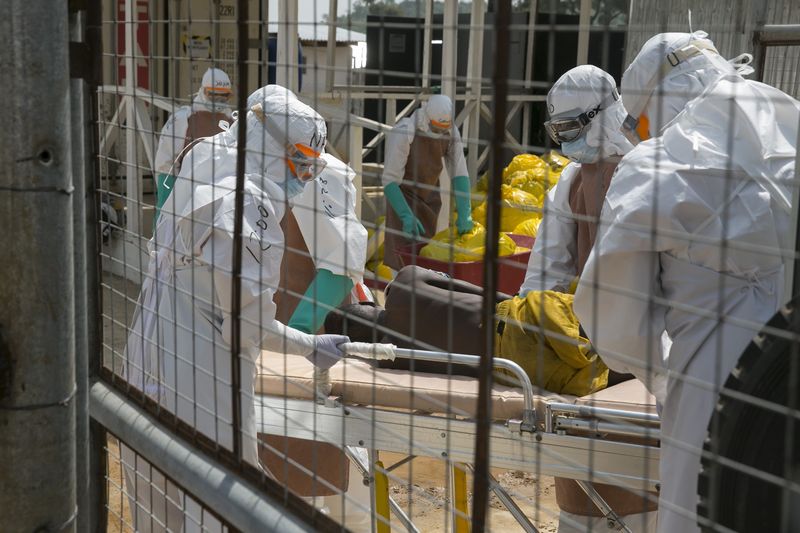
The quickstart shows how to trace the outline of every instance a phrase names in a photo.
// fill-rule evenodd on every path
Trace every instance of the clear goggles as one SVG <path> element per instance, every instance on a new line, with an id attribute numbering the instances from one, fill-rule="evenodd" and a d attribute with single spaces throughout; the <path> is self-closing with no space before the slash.
<path id="1" fill-rule="evenodd" d="M 326 160 L 320 157 L 320 153 L 315 151 L 309 147 L 301 144 L 289 144 L 287 147 L 287 164 L 294 175 L 301 181 L 310 181 L 322 173 L 327 164 Z"/>
<path id="2" fill-rule="evenodd" d="M 436 134 L 443 134 L 449 132 L 451 127 L 451 122 L 442 122 L 434 120 L 429 121 L 431 131 Z"/>
<path id="3" fill-rule="evenodd" d="M 232 92 L 229 88 L 211 87 L 205 87 L 204 90 L 205 95 L 208 100 L 215 103 L 224 103 L 229 101 L 231 96 Z"/>
<path id="4" fill-rule="evenodd" d="M 548 134 L 554 142 L 560 144 L 573 141 L 581 136 L 584 130 L 598 114 L 600 112 L 619 99 L 619 93 L 614 88 L 610 97 L 605 101 L 594 108 L 575 117 L 551 120 L 545 122 L 544 127 Z"/>

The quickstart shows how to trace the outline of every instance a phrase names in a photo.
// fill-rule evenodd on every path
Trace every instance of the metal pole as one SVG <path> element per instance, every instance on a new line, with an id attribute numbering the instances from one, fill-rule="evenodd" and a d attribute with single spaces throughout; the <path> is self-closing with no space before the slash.
<path id="1" fill-rule="evenodd" d="M 297 26 L 298 12 L 298 3 L 294 0 L 278 0 L 278 21 L 276 78 L 278 84 L 283 86 L 294 92 L 299 92 L 299 65 L 298 30 Z"/>
<path id="2" fill-rule="evenodd" d="M 335 83 L 335 74 L 336 66 L 335 62 L 336 54 L 336 31 L 338 0 L 329 0 L 328 29 L 327 58 L 326 87 L 326 91 L 332 91 Z"/>
<path id="3" fill-rule="evenodd" d="M 135 113 L 136 109 L 134 96 L 137 83 L 136 75 L 137 71 L 136 44 L 135 40 L 137 21 L 133 8 L 133 0 L 126 0 L 124 8 L 125 18 L 125 47 L 124 54 L 126 95 L 123 99 L 126 105 L 125 131 L 126 147 L 126 210 L 127 218 L 126 229 L 132 233 L 138 247 L 142 232 L 140 220 L 141 194 L 140 180 L 136 147 L 137 138 Z"/>
<path id="4" fill-rule="evenodd" d="M 425 0 L 425 12 L 423 34 L 423 51 L 422 74 L 422 84 L 423 88 L 429 88 L 431 85 L 431 66 L 432 52 L 431 54 L 433 31 L 433 0 Z"/>
<path id="5" fill-rule="evenodd" d="M 497 279 L 498 235 L 499 231 L 501 180 L 503 165 L 508 85 L 508 52 L 509 48 L 510 0 L 499 0 L 496 4 L 495 33 L 495 67 L 493 75 L 493 85 L 495 89 L 493 130 L 491 142 L 491 168 L 487 198 L 487 233 L 485 263 L 483 277 L 484 296 L 483 303 L 483 319 L 485 340 L 479 373 L 479 387 L 477 412 L 472 523 L 472 532 L 481 533 L 485 530 L 489 499 L 490 434 L 491 430 L 491 401 L 494 340 L 495 302 Z"/>
<path id="6" fill-rule="evenodd" d="M 458 54 L 457 38 L 458 34 L 457 30 L 458 18 L 458 4 L 457 0 L 445 0 L 444 4 L 443 25 L 443 39 L 441 55 L 441 93 L 447 96 L 454 102 L 456 97 L 457 85 L 456 81 Z"/>
<path id="7" fill-rule="evenodd" d="M 289 494 L 285 503 L 275 490 L 272 496 L 243 478 L 236 472 L 208 459 L 203 453 L 198 453 L 197 449 L 163 429 L 161 423 L 142 409 L 134 406 L 119 392 L 99 380 L 90 389 L 91 416 L 130 446 L 147 461 L 166 474 L 180 487 L 188 487 L 199 502 L 214 510 L 235 528 L 241 531 L 260 531 L 293 532 L 323 530 L 332 531 L 330 521 L 318 513 L 313 517 L 298 517 L 296 513 L 303 507 L 303 502 Z M 306 525 L 301 522 L 304 518 L 311 525 Z"/>
<path id="8" fill-rule="evenodd" d="M 85 166 L 84 185 L 85 190 L 84 213 L 86 268 L 86 340 L 87 354 L 86 358 L 87 388 L 85 392 L 87 409 L 90 380 L 98 374 L 103 364 L 101 297 L 100 273 L 102 267 L 98 244 L 100 238 L 99 215 L 100 208 L 98 190 L 101 173 L 100 164 L 100 149 L 98 89 L 102 79 L 102 6 L 96 3 L 87 3 L 86 7 L 85 40 L 89 52 L 87 60 L 90 66 L 88 70 L 86 96 L 88 103 L 87 120 L 83 122 L 87 137 L 86 148 L 90 163 Z M 105 430 L 97 423 L 89 420 L 89 432 L 88 497 L 85 508 L 79 507 L 79 512 L 90 513 L 87 531 L 103 531 L 107 524 L 108 510 L 106 503 L 106 487 L 107 457 L 106 453 L 107 437 Z M 78 530 L 83 531 L 83 523 L 79 514 Z M 82 400 L 79 388 L 78 406 Z M 82 378 L 78 366 L 78 380 Z"/>
<path id="9" fill-rule="evenodd" d="M 241 419 L 241 363 L 240 359 L 241 347 L 241 279 L 243 246 L 242 242 L 244 199 L 244 181 L 247 133 L 246 128 L 246 102 L 248 94 L 247 71 L 248 35 L 247 31 L 248 0 L 237 0 L 237 70 L 238 74 L 237 93 L 237 108 L 239 114 L 237 144 L 234 235 L 232 267 L 232 296 L 231 300 L 232 320 L 231 351 L 233 451 L 237 459 L 242 460 L 241 447 L 242 436 Z"/>
<path id="10" fill-rule="evenodd" d="M 90 285 L 89 266 L 93 259 L 87 257 L 89 251 L 87 244 L 86 203 L 92 196 L 92 190 L 87 188 L 86 177 L 94 161 L 89 157 L 88 143 L 91 137 L 86 86 L 80 75 L 88 75 L 91 69 L 78 69 L 71 65 L 71 83 L 70 90 L 71 104 L 72 172 L 75 191 L 73 195 L 74 263 L 75 318 L 76 426 L 76 494 L 78 513 L 76 526 L 78 531 L 94 531 L 98 517 L 96 512 L 98 508 L 97 499 L 103 482 L 92 475 L 90 424 L 88 409 L 90 325 L 94 316 L 88 312 Z M 70 33 L 70 44 L 86 44 L 84 39 L 86 19 L 83 11 L 74 11 L 69 13 Z M 92 57 L 81 58 L 86 64 L 91 64 Z"/>
<path id="11" fill-rule="evenodd" d="M 577 65 L 583 65 L 588 63 L 588 58 L 590 31 L 592 0 L 581 0 L 580 7 L 578 38 Z"/>
<path id="12" fill-rule="evenodd" d="M 70 104 L 67 3 L 34 0 L 5 9 L 0 24 L 0 67 L 8 74 L 9 94 L 16 95 L 7 109 L 9 128 L 2 128 L 0 147 L 0 246 L 7 252 L 0 266 L 0 388 L 0 462 L 3 466 L 0 487 L 0 531 L 75 531 L 76 506 L 75 343 L 74 322 L 73 209 L 69 122 Z"/>
<path id="13" fill-rule="evenodd" d="M 535 26 L 538 9 L 538 0 L 530 0 L 528 22 L 526 45 L 525 66 L 525 90 L 531 89 L 531 82 L 533 78 L 534 53 Z M 526 148 L 530 143 L 531 121 L 532 107 L 530 103 L 525 103 L 523 110 L 522 144 Z"/>
<path id="14" fill-rule="evenodd" d="M 466 123 L 463 136 L 468 144 L 467 162 L 469 174 L 472 180 L 477 180 L 478 166 L 478 157 L 480 149 L 480 100 L 482 87 L 484 43 L 483 39 L 485 14 L 485 0 L 473 0 L 471 8 L 470 29 L 467 72 L 470 99 L 465 100 L 465 105 L 475 104 Z"/>

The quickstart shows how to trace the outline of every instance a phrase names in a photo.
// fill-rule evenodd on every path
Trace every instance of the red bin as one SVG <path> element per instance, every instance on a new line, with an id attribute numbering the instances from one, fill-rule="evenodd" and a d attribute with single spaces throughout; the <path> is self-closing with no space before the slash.
<path id="1" fill-rule="evenodd" d="M 482 287 L 484 265 L 484 261 L 458 262 L 448 262 L 419 256 L 418 252 L 426 243 L 415 243 L 415 244 L 401 248 L 397 252 L 403 262 L 404 266 L 414 265 L 448 274 L 454 278 L 463 280 Z M 524 280 L 530 255 L 529 251 L 498 258 L 498 290 L 510 295 L 516 294 Z M 512 234 L 507 234 L 520 247 L 532 248 L 535 239 L 529 236 Z"/>

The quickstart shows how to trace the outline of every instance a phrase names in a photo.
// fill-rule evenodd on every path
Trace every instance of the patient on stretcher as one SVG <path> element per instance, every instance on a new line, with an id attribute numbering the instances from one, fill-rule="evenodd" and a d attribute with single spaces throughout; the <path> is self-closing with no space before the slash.
<path id="1" fill-rule="evenodd" d="M 353 341 L 393 343 L 400 347 L 483 355 L 486 334 L 481 321 L 483 289 L 470 283 L 448 277 L 440 273 L 417 267 L 405 267 L 386 289 L 385 309 L 369 305 L 351 305 L 329 315 L 325 328 L 327 332 L 348 334 Z M 525 297 L 512 297 L 498 292 L 494 330 L 494 356 L 513 360 L 526 371 L 534 385 L 558 393 L 583 396 L 602 389 L 609 385 L 609 370 L 592 348 L 572 311 L 572 294 L 551 291 L 532 291 Z M 400 359 L 392 362 L 381 362 L 381 367 L 387 367 L 445 374 L 476 375 L 477 369 L 472 367 Z M 611 375 L 612 385 L 629 376 Z"/>

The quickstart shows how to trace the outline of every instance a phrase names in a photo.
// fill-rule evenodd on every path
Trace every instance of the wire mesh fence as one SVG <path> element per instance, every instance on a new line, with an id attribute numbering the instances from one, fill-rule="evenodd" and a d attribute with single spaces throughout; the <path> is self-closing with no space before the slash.
<path id="1" fill-rule="evenodd" d="M 229 468 L 300 520 L 294 525 L 322 530 L 383 531 L 497 530 L 550 531 L 792 531 L 797 525 L 797 363 L 793 306 L 797 219 L 798 45 L 795 5 L 741 2 L 720 11 L 701 1 L 690 16 L 683 5 L 636 1 L 386 2 L 105 0 L 101 8 L 103 78 L 97 89 L 99 256 L 102 269 L 103 381 L 199 456 Z M 146 460 L 138 437 L 107 440 L 107 527 L 118 531 L 234 530 L 235 519 L 221 511 L 227 491 L 212 497 Z M 748 81 L 750 57 L 727 60 L 754 45 L 759 83 Z"/>

